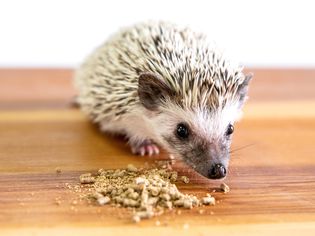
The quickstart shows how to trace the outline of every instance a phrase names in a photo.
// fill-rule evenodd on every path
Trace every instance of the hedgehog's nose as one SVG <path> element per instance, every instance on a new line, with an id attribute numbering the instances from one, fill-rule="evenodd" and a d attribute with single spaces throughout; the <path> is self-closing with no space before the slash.
<path id="1" fill-rule="evenodd" d="M 226 171 L 225 167 L 221 164 L 214 164 L 211 168 L 209 172 L 209 178 L 214 179 L 218 179 L 222 178 L 226 176 Z"/>

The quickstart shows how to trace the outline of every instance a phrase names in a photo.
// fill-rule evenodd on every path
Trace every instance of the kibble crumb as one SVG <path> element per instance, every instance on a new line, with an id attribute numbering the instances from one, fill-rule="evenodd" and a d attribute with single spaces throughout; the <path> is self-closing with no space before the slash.
<path id="1" fill-rule="evenodd" d="M 59 174 L 62 172 L 62 171 L 60 167 L 56 167 L 55 170 L 56 173 Z"/>
<path id="2" fill-rule="evenodd" d="M 224 193 L 228 193 L 230 190 L 229 186 L 224 183 L 223 182 L 220 186 L 220 188 Z"/>
<path id="3" fill-rule="evenodd" d="M 104 170 L 105 169 L 101 168 L 98 170 L 98 174 L 101 175 Z"/>
<path id="4" fill-rule="evenodd" d="M 132 218 L 133 222 L 138 223 L 142 220 L 141 219 L 138 215 L 134 215 Z"/>
<path id="5" fill-rule="evenodd" d="M 59 206 L 60 204 L 61 206 L 62 201 L 61 203 L 61 198 L 60 197 L 56 197 L 55 200 L 55 204 Z"/>
<path id="6" fill-rule="evenodd" d="M 61 202 L 62 201 L 59 200 L 55 201 L 55 204 L 59 206 L 60 204 L 61 206 Z"/>
<path id="7" fill-rule="evenodd" d="M 183 183 L 188 184 L 190 180 L 189 179 L 187 176 L 181 176 L 181 179 Z"/>
<path id="8" fill-rule="evenodd" d="M 210 196 L 206 196 L 208 197 L 203 197 L 202 200 L 202 204 L 207 205 L 215 205 L 215 198 Z"/>
<path id="9" fill-rule="evenodd" d="M 198 212 L 200 213 L 198 214 L 203 214 L 204 212 L 203 208 L 202 210 L 201 208 Z"/>
<path id="10" fill-rule="evenodd" d="M 170 180 L 171 182 L 175 182 L 177 180 L 178 176 L 177 172 L 173 171 L 174 172 L 171 172 L 170 176 Z"/>
<path id="11" fill-rule="evenodd" d="M 77 205 L 78 203 L 78 201 L 77 200 L 73 200 L 71 204 L 73 205 Z"/>
<path id="12" fill-rule="evenodd" d="M 127 166 L 127 170 L 131 172 L 137 172 L 138 171 L 137 167 L 136 167 L 133 165 L 132 164 L 128 164 Z"/>
<path id="13" fill-rule="evenodd" d="M 91 184 L 95 182 L 95 178 L 90 174 L 92 173 L 85 173 L 87 174 L 82 174 L 80 177 L 80 183 L 83 184 Z"/>
<path id="14" fill-rule="evenodd" d="M 187 209 L 191 209 L 192 207 L 192 201 L 188 199 L 185 199 L 183 203 L 183 207 Z"/>
<path id="15" fill-rule="evenodd" d="M 154 197 L 159 195 L 160 191 L 161 190 L 157 187 L 152 187 L 150 190 L 152 196 L 154 196 Z"/>
<path id="16" fill-rule="evenodd" d="M 138 177 L 135 179 L 135 183 L 138 185 L 141 184 L 145 184 L 146 180 L 146 179 L 142 177 Z"/>
<path id="17" fill-rule="evenodd" d="M 106 196 L 104 197 L 99 197 L 97 200 L 98 204 L 100 205 L 104 205 L 110 202 L 110 198 Z"/>

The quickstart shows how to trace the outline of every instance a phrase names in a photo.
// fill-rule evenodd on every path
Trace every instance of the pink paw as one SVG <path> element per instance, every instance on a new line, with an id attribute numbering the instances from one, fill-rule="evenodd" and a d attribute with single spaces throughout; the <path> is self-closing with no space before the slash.
<path id="1" fill-rule="evenodd" d="M 146 141 L 144 142 L 139 145 L 140 144 L 133 146 L 132 144 L 131 149 L 132 153 L 135 154 L 142 155 L 140 156 L 148 155 L 150 156 L 159 154 L 159 150 L 158 146 L 150 141 Z"/>

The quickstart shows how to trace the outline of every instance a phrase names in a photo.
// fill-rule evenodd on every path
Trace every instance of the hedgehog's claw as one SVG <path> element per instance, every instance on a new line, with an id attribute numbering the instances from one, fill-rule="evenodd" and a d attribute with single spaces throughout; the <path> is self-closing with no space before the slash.
<path id="1" fill-rule="evenodd" d="M 145 141 L 139 145 L 139 144 L 135 146 L 132 145 L 131 148 L 132 153 L 135 154 L 143 156 L 146 155 L 150 156 L 154 155 L 158 155 L 159 154 L 159 150 L 158 146 L 150 141 Z"/>

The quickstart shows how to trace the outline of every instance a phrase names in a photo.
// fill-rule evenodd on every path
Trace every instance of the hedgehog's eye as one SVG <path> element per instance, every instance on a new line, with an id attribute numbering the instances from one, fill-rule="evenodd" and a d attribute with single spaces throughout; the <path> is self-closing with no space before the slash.
<path id="1" fill-rule="evenodd" d="M 226 133 L 227 136 L 231 135 L 234 131 L 234 126 L 231 124 L 229 124 L 227 128 Z"/>
<path id="2" fill-rule="evenodd" d="M 187 139 L 189 135 L 189 130 L 187 125 L 182 123 L 180 123 L 177 125 L 176 132 L 177 136 L 181 139 Z"/>

